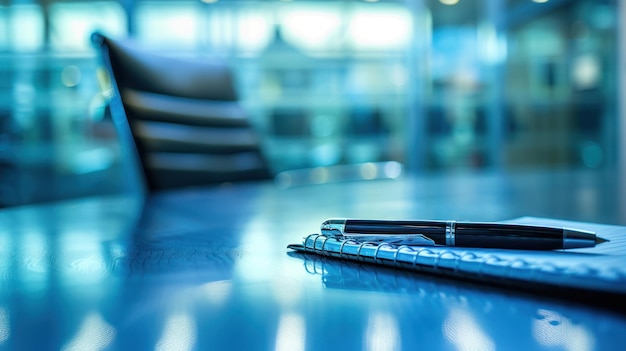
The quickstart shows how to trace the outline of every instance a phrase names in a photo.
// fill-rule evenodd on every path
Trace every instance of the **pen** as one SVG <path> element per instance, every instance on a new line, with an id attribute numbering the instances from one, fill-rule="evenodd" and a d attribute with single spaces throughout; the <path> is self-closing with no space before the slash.
<path id="1" fill-rule="evenodd" d="M 387 220 L 365 219 L 333 219 L 326 219 L 321 226 L 322 234 L 340 239 L 397 244 L 408 244 L 398 239 L 405 237 L 416 242 L 414 245 L 441 245 L 463 247 L 501 248 L 510 249 L 545 250 L 592 247 L 608 240 L 596 236 L 594 232 L 570 228 L 507 223 L 469 222 L 422 220 Z"/>

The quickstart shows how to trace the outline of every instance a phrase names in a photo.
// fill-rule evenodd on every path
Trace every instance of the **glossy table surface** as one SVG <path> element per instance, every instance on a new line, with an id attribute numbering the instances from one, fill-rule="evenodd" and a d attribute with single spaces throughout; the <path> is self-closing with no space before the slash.
<path id="1" fill-rule="evenodd" d="M 620 175 L 609 172 L 561 172 L 544 173 L 430 175 L 397 179 L 313 185 L 281 189 L 271 183 L 238 184 L 152 194 L 146 199 L 129 195 L 88 198 L 0 210 L 0 349 L 15 350 L 300 350 L 401 350 L 623 350 L 626 343 L 626 315 L 607 306 L 527 294 L 480 284 L 290 253 L 285 246 L 319 230 L 320 222 L 329 217 L 355 217 L 484 220 L 504 220 L 524 216 L 535 216 L 626 225 L 626 197 Z"/>

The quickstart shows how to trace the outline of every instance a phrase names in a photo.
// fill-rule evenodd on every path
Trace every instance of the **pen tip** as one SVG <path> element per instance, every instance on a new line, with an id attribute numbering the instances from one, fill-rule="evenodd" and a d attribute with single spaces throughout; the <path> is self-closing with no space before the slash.
<path id="1" fill-rule="evenodd" d="M 596 237 L 596 241 L 595 239 L 596 244 L 599 244 L 610 241 L 607 239 L 602 238 L 600 237 Z"/>

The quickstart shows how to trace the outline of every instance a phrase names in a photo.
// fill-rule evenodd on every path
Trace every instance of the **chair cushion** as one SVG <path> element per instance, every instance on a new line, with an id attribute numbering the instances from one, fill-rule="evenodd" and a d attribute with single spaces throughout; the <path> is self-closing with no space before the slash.
<path id="1" fill-rule="evenodd" d="M 137 119 L 181 123 L 185 124 L 203 126 L 242 127 L 249 127 L 248 116 L 240 106 L 238 102 L 230 101 L 229 102 L 205 100 L 165 95 L 125 88 L 121 93 L 124 105 L 130 120 Z"/>
<path id="2" fill-rule="evenodd" d="M 252 152 L 233 155 L 195 154 L 185 154 L 160 152 L 149 154 L 147 159 L 149 167 L 153 169 L 164 170 L 170 170 L 200 172 L 212 172 L 224 174 L 239 172 L 254 171 L 264 169 L 264 163 L 257 153 Z"/>
<path id="3" fill-rule="evenodd" d="M 133 121 L 132 128 L 136 137 L 143 147 L 145 151 L 149 152 L 154 150 L 167 152 L 212 153 L 229 153 L 249 151 L 254 151 L 258 149 L 259 140 L 254 132 L 248 128 L 238 128 L 204 127 L 161 122 L 143 121 Z"/>
<path id="4" fill-rule="evenodd" d="M 231 101 L 238 100 L 231 71 L 228 66 L 220 62 L 215 62 L 195 60 L 187 60 L 159 55 L 147 51 L 137 47 L 129 40 L 112 40 L 104 37 L 104 41 L 108 47 L 114 75 L 119 87 L 151 92 L 161 94 L 200 99 Z"/>
<path id="5" fill-rule="evenodd" d="M 146 155 L 145 165 L 147 178 L 153 189 L 168 189 L 181 187 L 198 186 L 215 183 L 246 181 L 269 179 L 270 175 L 264 161 L 259 153 L 250 152 L 231 155 L 189 154 L 167 153 L 153 153 Z"/>

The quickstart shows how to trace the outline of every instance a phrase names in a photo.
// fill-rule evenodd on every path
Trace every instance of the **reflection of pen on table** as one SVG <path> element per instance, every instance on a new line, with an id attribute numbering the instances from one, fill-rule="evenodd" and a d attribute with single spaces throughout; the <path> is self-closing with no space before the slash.
<path id="1" fill-rule="evenodd" d="M 449 246 L 516 249 L 548 250 L 592 247 L 608 240 L 596 236 L 594 232 L 569 228 L 543 226 L 523 224 L 417 220 L 386 220 L 364 219 L 328 219 L 321 224 L 321 234 L 343 240 L 352 240 L 361 242 L 388 243 L 400 245 L 444 245 Z"/>

